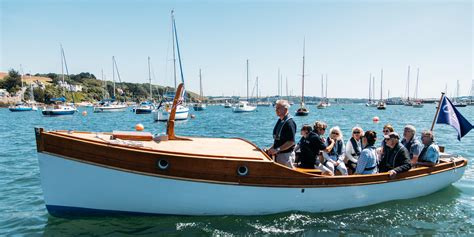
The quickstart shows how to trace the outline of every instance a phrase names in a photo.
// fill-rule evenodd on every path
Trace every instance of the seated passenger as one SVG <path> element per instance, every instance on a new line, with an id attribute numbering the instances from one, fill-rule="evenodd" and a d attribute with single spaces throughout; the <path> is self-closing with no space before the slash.
<path id="1" fill-rule="evenodd" d="M 422 134 L 422 142 L 424 146 L 418 158 L 416 165 L 432 167 L 439 163 L 439 148 L 434 142 L 434 135 L 432 131 L 423 131 Z"/>
<path id="2" fill-rule="evenodd" d="M 351 173 L 354 173 L 357 165 L 357 161 L 363 148 L 361 138 L 363 134 L 363 132 L 362 128 L 358 127 L 354 127 L 352 130 L 352 136 L 345 146 L 345 158 L 346 156 L 345 162 L 346 166 Z"/>
<path id="3" fill-rule="evenodd" d="M 312 132 L 312 127 L 309 125 L 303 125 L 301 132 L 302 136 L 295 149 L 295 151 L 300 150 L 298 158 L 299 163 L 298 166 L 300 168 L 313 169 L 316 167 L 320 169 L 324 174 L 332 174 L 330 170 L 322 165 L 319 158 L 320 151 L 326 149 L 326 145 L 320 138 L 319 134 Z"/>
<path id="4" fill-rule="evenodd" d="M 324 146 L 325 148 L 320 150 L 318 153 L 319 153 L 318 158 L 320 159 L 320 163 L 318 167 L 317 168 L 319 169 L 325 174 L 333 176 L 335 174 L 325 166 L 323 165 L 324 161 L 323 152 L 329 152 L 334 147 L 334 143 L 332 139 L 330 139 L 332 144 L 328 145 L 326 144 L 326 140 L 324 137 L 325 132 L 327 128 L 327 124 L 321 121 L 316 121 L 313 126 L 313 132 L 317 134 L 319 139 Z"/>
<path id="5" fill-rule="evenodd" d="M 378 167 L 377 169 L 378 159 L 375 145 L 376 137 L 376 132 L 371 130 L 365 132 L 364 136 L 362 137 L 362 141 L 364 148 L 362 151 L 358 160 L 357 166 L 355 172 L 355 174 L 374 174 L 378 173 Z"/>
<path id="6" fill-rule="evenodd" d="M 416 132 L 416 128 L 412 125 L 406 125 L 404 129 L 403 136 L 403 138 L 401 142 L 409 152 L 410 159 L 412 164 L 416 163 L 422 148 L 422 146 L 419 140 L 415 137 Z"/>
<path id="7" fill-rule="evenodd" d="M 385 124 L 383 128 L 383 136 L 390 134 L 388 133 L 394 132 L 394 129 L 392 125 L 390 124 Z M 382 139 L 381 143 L 381 147 L 378 149 L 377 150 L 379 156 L 379 160 L 380 160 L 384 151 L 384 148 L 386 148 L 385 139 Z"/>
<path id="8" fill-rule="evenodd" d="M 344 142 L 342 137 L 342 133 L 339 127 L 335 127 L 331 128 L 330 133 L 330 137 L 326 141 L 327 146 L 328 146 L 334 143 L 334 147 L 328 152 L 323 152 L 324 160 L 324 165 L 330 170 L 334 173 L 335 169 L 338 169 L 342 175 L 348 175 L 347 169 L 344 163 Z"/>
<path id="9" fill-rule="evenodd" d="M 395 178 L 396 174 L 408 171 L 411 167 L 410 159 L 408 150 L 404 146 L 400 144 L 399 140 L 400 138 L 396 132 L 392 132 L 384 136 L 386 145 L 387 145 L 386 149 L 378 166 L 379 171 L 380 173 L 384 172 L 388 172 L 391 178 Z"/>

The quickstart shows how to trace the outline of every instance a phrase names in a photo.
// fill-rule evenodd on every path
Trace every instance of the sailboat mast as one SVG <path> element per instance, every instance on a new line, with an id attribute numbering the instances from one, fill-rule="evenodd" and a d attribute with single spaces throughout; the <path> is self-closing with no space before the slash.
<path id="1" fill-rule="evenodd" d="M 249 97 L 248 93 L 249 89 L 249 61 L 247 58 L 246 64 L 246 68 L 247 68 L 246 72 L 247 76 L 247 88 L 246 92 L 247 96 L 247 102 L 249 101 Z"/>
<path id="2" fill-rule="evenodd" d="M 103 69 L 101 69 L 101 73 L 102 83 L 104 87 L 103 95 L 103 99 L 105 98 L 106 88 L 106 82 L 104 76 Z"/>
<path id="3" fill-rule="evenodd" d="M 258 96 L 259 91 L 258 84 L 258 75 L 256 78 L 256 102 L 258 105 L 259 94 Z"/>
<path id="4" fill-rule="evenodd" d="M 286 76 L 286 95 L 288 102 L 289 100 L 288 85 L 288 79 Z"/>
<path id="5" fill-rule="evenodd" d="M 303 106 L 304 103 L 304 84 L 305 68 L 305 40 L 304 38 L 303 47 L 303 58 L 302 75 L 302 97 L 301 102 Z"/>
<path id="6" fill-rule="evenodd" d="M 323 90 L 324 86 L 324 77 L 322 73 L 321 76 L 321 99 L 325 98 L 324 97 L 324 88 Z"/>
<path id="7" fill-rule="evenodd" d="M 369 102 L 371 102 L 371 95 L 372 91 L 371 93 L 372 88 L 371 90 L 372 84 L 371 86 L 372 82 L 371 84 L 372 79 L 371 72 L 369 75 Z"/>
<path id="8" fill-rule="evenodd" d="M 410 100 L 410 96 L 409 98 L 410 92 L 410 66 L 408 66 L 408 70 L 407 81 L 407 98 L 409 102 Z"/>
<path id="9" fill-rule="evenodd" d="M 277 97 L 280 97 L 281 92 L 280 85 L 280 68 L 278 68 L 278 92 Z"/>
<path id="10" fill-rule="evenodd" d="M 328 98 L 327 94 L 328 88 L 328 76 L 326 73 L 326 77 L 325 90 L 325 98 L 327 99 Z"/>
<path id="11" fill-rule="evenodd" d="M 149 78 L 150 94 L 150 100 L 153 100 L 152 93 L 152 88 L 151 77 L 150 62 L 150 57 L 148 57 L 148 66 Z"/>
<path id="12" fill-rule="evenodd" d="M 202 102 L 203 98 L 202 85 L 202 78 L 201 69 L 199 69 L 199 73 L 200 83 L 200 99 Z"/>
<path id="13" fill-rule="evenodd" d="M 380 97 L 381 102 L 383 98 L 383 69 L 381 69 L 381 84 Z"/>
<path id="14" fill-rule="evenodd" d="M 419 68 L 417 68 L 417 74 L 416 85 L 414 99 L 417 100 L 418 98 L 418 89 L 419 75 Z"/>
<path id="15" fill-rule="evenodd" d="M 115 99 L 115 86 L 116 88 L 115 81 L 115 59 L 113 55 L 112 58 L 112 63 L 113 69 L 112 67 L 113 75 L 113 79 L 112 77 L 113 81 L 113 99 Z"/>
<path id="16" fill-rule="evenodd" d="M 175 43 L 174 26 L 174 11 L 171 12 L 172 24 L 172 30 L 171 28 L 172 35 L 172 39 L 173 57 L 173 71 L 174 87 L 176 91 L 177 85 L 176 67 L 176 60 Z"/>

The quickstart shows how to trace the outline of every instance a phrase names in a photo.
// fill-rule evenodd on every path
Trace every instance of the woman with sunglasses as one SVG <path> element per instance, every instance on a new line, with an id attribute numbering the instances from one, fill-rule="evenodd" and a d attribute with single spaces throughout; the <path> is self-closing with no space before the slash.
<path id="1" fill-rule="evenodd" d="M 324 161 L 324 165 L 328 168 L 334 173 L 335 169 L 339 170 L 342 175 L 348 175 L 347 169 L 344 163 L 345 154 L 344 153 L 345 149 L 344 148 L 344 143 L 342 133 L 339 127 L 336 126 L 330 129 L 330 135 L 327 140 L 327 145 L 331 145 L 331 140 L 333 140 L 334 146 L 329 152 L 323 152 Z"/>
<path id="2" fill-rule="evenodd" d="M 358 159 L 363 148 L 361 138 L 363 134 L 363 131 L 361 127 L 354 127 L 352 130 L 352 136 L 348 142 L 346 144 L 345 154 L 346 158 L 345 160 L 346 166 L 349 170 L 351 174 L 355 172 L 355 169 L 357 165 Z"/>

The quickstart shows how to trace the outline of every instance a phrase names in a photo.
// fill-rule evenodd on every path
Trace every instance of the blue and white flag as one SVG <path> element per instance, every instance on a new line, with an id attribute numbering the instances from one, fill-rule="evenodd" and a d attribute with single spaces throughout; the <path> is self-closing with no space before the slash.
<path id="1" fill-rule="evenodd" d="M 460 141 L 462 137 L 466 135 L 474 126 L 466 119 L 460 113 L 446 96 L 444 96 L 441 103 L 437 121 L 436 123 L 441 124 L 446 124 L 450 125 L 457 130 L 458 134 L 458 140 Z"/>

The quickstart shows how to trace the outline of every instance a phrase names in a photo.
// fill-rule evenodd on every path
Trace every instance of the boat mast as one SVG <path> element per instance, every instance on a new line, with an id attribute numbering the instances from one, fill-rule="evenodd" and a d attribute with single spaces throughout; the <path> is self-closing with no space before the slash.
<path id="1" fill-rule="evenodd" d="M 152 88 L 151 77 L 150 62 L 150 58 L 148 55 L 148 68 L 149 76 L 150 96 L 150 101 L 154 100 L 153 99 L 152 94 Z"/>
<path id="2" fill-rule="evenodd" d="M 258 81 L 258 75 L 256 78 L 256 104 L 258 104 L 259 95 L 257 94 L 259 94 Z"/>
<path id="3" fill-rule="evenodd" d="M 112 56 L 113 76 L 113 98 L 115 101 L 115 87 L 116 89 L 115 80 L 115 60 L 114 56 Z"/>
<path id="4" fill-rule="evenodd" d="M 409 103 L 410 100 L 410 96 L 409 98 L 410 92 L 410 66 L 408 66 L 408 70 L 407 81 L 407 99 Z"/>
<path id="5" fill-rule="evenodd" d="M 417 100 L 418 98 L 418 88 L 419 74 L 419 68 L 417 68 L 417 74 L 416 85 L 414 99 Z"/>
<path id="6" fill-rule="evenodd" d="M 325 90 L 326 88 L 325 93 L 325 97 L 328 102 L 328 93 L 327 95 L 328 87 L 328 76 L 326 73 L 326 77 Z"/>
<path id="7" fill-rule="evenodd" d="M 199 69 L 200 86 L 200 97 L 201 103 L 203 99 L 202 84 L 202 78 L 201 69 Z"/>
<path id="8" fill-rule="evenodd" d="M 289 100 L 288 85 L 288 79 L 286 76 L 286 95 L 288 102 Z"/>
<path id="9" fill-rule="evenodd" d="M 324 76 L 325 75 L 321 74 L 321 100 L 323 100 L 324 96 L 324 88 L 323 90 L 324 86 Z"/>
<path id="10" fill-rule="evenodd" d="M 381 69 L 381 84 L 380 97 L 381 102 L 383 99 L 383 69 Z"/>
<path id="11" fill-rule="evenodd" d="M 249 89 L 249 61 L 247 58 L 246 63 L 246 67 L 247 71 L 246 69 L 247 79 L 247 87 L 246 92 L 247 96 L 246 98 L 247 102 L 249 101 L 249 97 L 248 93 Z"/>
<path id="12" fill-rule="evenodd" d="M 278 68 L 278 92 L 277 97 L 279 98 L 281 93 L 279 92 L 281 92 L 280 83 L 280 68 Z"/>
<path id="13" fill-rule="evenodd" d="M 104 76 L 103 69 L 101 69 L 101 74 L 102 82 L 104 87 L 103 94 L 103 99 L 105 99 L 106 93 L 105 95 L 106 91 L 106 82 Z"/>
<path id="14" fill-rule="evenodd" d="M 304 106 L 304 83 L 305 69 L 304 71 L 305 67 L 305 40 L 304 38 L 303 47 L 303 58 L 302 75 L 302 91 L 301 106 Z"/>
<path id="15" fill-rule="evenodd" d="M 372 84 L 371 86 L 372 82 L 371 84 L 372 79 L 371 72 L 369 75 L 369 104 L 371 101 L 371 88 Z"/>
<path id="16" fill-rule="evenodd" d="M 176 60 L 175 43 L 174 26 L 174 11 L 173 9 L 171 13 L 172 23 L 172 39 L 173 57 L 173 69 L 174 87 L 176 91 L 177 85 L 176 66 Z"/>

